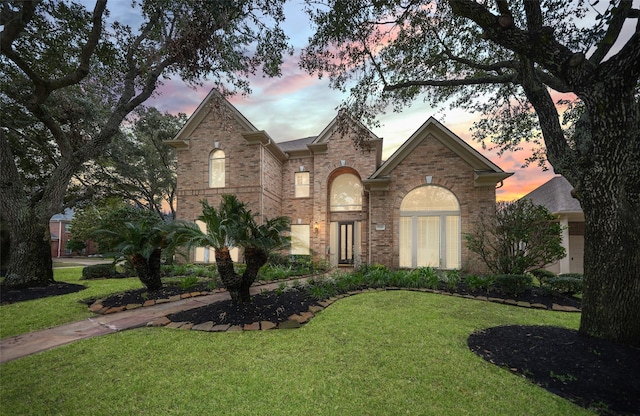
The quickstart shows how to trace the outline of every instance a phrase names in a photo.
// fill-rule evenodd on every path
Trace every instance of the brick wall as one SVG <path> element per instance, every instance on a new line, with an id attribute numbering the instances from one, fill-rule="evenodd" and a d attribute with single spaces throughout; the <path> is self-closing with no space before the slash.
<path id="1" fill-rule="evenodd" d="M 429 135 L 390 173 L 390 191 L 372 192 L 372 250 L 375 254 L 374 262 L 397 268 L 399 264 L 399 218 L 400 206 L 404 197 L 412 190 L 426 184 L 425 176 L 432 175 L 432 185 L 442 186 L 452 192 L 457 198 L 460 204 L 461 226 L 462 234 L 469 232 L 472 219 L 476 216 L 492 212 L 495 201 L 495 187 L 474 187 L 474 169 L 433 136 Z M 482 267 L 477 257 L 469 251 L 463 237 L 461 256 L 464 270 L 481 271 Z M 386 225 L 384 231 L 374 230 L 377 223 Z"/>

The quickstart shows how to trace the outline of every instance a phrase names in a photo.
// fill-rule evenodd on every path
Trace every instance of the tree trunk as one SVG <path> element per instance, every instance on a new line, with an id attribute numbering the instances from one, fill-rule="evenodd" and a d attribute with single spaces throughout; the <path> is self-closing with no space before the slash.
<path id="1" fill-rule="evenodd" d="M 580 176 L 574 193 L 579 197 L 585 217 L 584 284 L 580 332 L 587 335 L 640 347 L 640 140 L 638 106 L 631 87 L 621 84 L 604 86 L 593 94 L 593 101 L 585 100 L 589 114 L 591 141 L 585 165 L 578 167 Z"/>
<path id="2" fill-rule="evenodd" d="M 619 202 L 618 198 L 608 198 L 602 192 L 597 205 L 588 204 L 584 207 L 585 219 L 584 280 L 580 332 L 595 337 L 632 345 L 640 346 L 640 229 L 637 218 L 640 207 L 636 208 L 616 206 Z M 635 215 L 635 223 L 628 220 Z"/>
<path id="3" fill-rule="evenodd" d="M 161 273 L 160 275 L 161 265 L 161 249 L 155 249 L 147 260 L 144 256 L 137 254 L 132 256 L 130 260 L 137 273 L 140 280 L 145 286 L 150 291 L 158 290 L 162 288 Z"/>
<path id="4" fill-rule="evenodd" d="M 32 211 L 15 221 L 8 221 L 11 245 L 9 264 L 6 277 L 2 284 L 5 288 L 20 288 L 46 286 L 54 282 L 52 266 L 49 222 L 43 223 Z"/>
<path id="5" fill-rule="evenodd" d="M 240 290 L 242 282 L 241 277 L 236 274 L 228 247 L 224 247 L 220 248 L 216 248 L 215 251 L 216 265 L 221 279 L 224 286 L 230 294 L 233 303 L 237 304 L 241 302 L 240 297 Z"/>
<path id="6" fill-rule="evenodd" d="M 240 302 L 247 303 L 251 301 L 250 288 L 253 283 L 256 279 L 260 268 L 266 263 L 268 257 L 264 250 L 250 246 L 245 248 L 245 254 L 246 268 L 242 278 L 242 283 L 240 289 Z"/>

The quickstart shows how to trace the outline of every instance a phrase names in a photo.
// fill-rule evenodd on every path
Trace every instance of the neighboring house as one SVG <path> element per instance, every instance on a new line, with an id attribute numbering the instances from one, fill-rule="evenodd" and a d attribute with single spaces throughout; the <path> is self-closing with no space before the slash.
<path id="1" fill-rule="evenodd" d="M 215 207 L 223 194 L 234 194 L 259 215 L 258 220 L 283 215 L 291 218 L 292 254 L 311 254 L 336 266 L 364 263 L 385 265 L 391 268 L 429 266 L 446 269 L 482 270 L 480 260 L 466 248 L 462 233 L 469 232 L 474 219 L 494 212 L 496 186 L 513 174 L 505 172 L 468 145 L 434 118 L 429 118 L 385 163 L 381 160 L 382 140 L 358 123 L 351 124 L 367 134 L 366 149 L 356 149 L 351 137 L 343 137 L 337 130 L 338 116 L 318 136 L 278 143 L 264 131 L 259 130 L 218 93 L 213 90 L 200 105 L 170 144 L 178 150 L 177 179 L 177 217 L 192 222 L 201 214 L 201 200 L 206 199 Z M 199 262 L 215 262 L 212 250 L 197 249 L 192 260 Z"/>
<path id="2" fill-rule="evenodd" d="M 535 204 L 545 206 L 550 212 L 558 217 L 558 221 L 563 227 L 563 245 L 568 256 L 546 268 L 555 273 L 583 273 L 584 241 L 585 220 L 583 211 L 578 200 L 571 195 L 573 187 L 563 176 L 556 176 L 522 198 L 529 199 Z"/>
<path id="3" fill-rule="evenodd" d="M 51 257 L 60 257 L 71 256 L 73 253 L 67 248 L 67 244 L 72 238 L 70 231 L 71 222 L 75 211 L 67 207 L 63 213 L 52 216 L 50 220 Z M 84 255 L 89 254 L 93 254 L 96 252 L 95 245 L 92 241 L 85 242 L 86 246 L 82 253 L 75 253 Z"/>
<path id="4" fill-rule="evenodd" d="M 51 257 L 58 257 L 69 256 L 73 253 L 65 247 L 71 239 L 71 234 L 69 230 L 74 213 L 72 209 L 66 208 L 64 212 L 65 213 L 57 214 L 51 217 L 50 222 L 51 248 Z"/>

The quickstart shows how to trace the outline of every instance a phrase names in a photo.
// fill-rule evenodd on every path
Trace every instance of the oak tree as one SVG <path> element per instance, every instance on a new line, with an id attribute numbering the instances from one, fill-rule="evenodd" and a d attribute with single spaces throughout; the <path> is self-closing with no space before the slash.
<path id="1" fill-rule="evenodd" d="M 640 149 L 638 79 L 640 72 L 640 50 L 639 11 L 630 0 L 604 2 L 604 9 L 594 1 L 437 0 L 431 1 L 403 0 L 328 0 L 324 2 L 307 1 L 308 10 L 317 28 L 303 56 L 302 65 L 310 72 L 329 76 L 333 86 L 352 92 L 344 105 L 355 115 L 369 122 L 390 106 L 397 111 L 419 96 L 433 106 L 447 103 L 483 114 L 483 119 L 475 125 L 475 134 L 505 150 L 533 145 L 534 157 L 545 157 L 556 172 L 563 175 L 574 187 L 573 194 L 580 202 L 585 215 L 584 285 L 580 331 L 585 334 L 640 346 L 640 170 Z M 579 110 L 567 125 L 562 115 L 567 99 Z"/>
<path id="2" fill-rule="evenodd" d="M 0 2 L 0 105 L 3 109 L 0 132 L 0 209 L 9 229 L 11 243 L 8 273 L 2 284 L 9 287 L 22 287 L 47 284 L 53 281 L 48 226 L 49 218 L 75 201 L 65 199 L 73 177 L 83 170 L 86 163 L 103 153 L 127 116 L 156 92 L 163 79 L 174 76 L 194 85 L 205 78 L 222 91 L 248 91 L 248 77 L 260 70 L 267 76 L 277 76 L 285 53 L 289 52 L 286 38 L 280 26 L 283 19 L 282 0 L 267 1 L 245 0 L 236 1 L 210 0 L 142 0 L 129 3 L 129 24 L 111 17 L 106 0 L 96 0 L 92 3 L 69 0 L 9 0 Z"/>

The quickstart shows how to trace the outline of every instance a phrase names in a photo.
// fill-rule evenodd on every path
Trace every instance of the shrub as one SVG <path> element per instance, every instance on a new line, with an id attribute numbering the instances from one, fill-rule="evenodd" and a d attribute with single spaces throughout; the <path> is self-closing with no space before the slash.
<path id="1" fill-rule="evenodd" d="M 110 278 L 121 277 L 116 273 L 115 266 L 110 263 L 108 264 L 97 264 L 84 267 L 82 271 L 82 275 L 81 280 L 87 280 L 105 278 Z"/>
<path id="2" fill-rule="evenodd" d="M 438 272 L 434 269 L 430 267 L 424 267 L 424 266 L 417 269 L 422 277 L 423 287 L 431 289 L 437 289 L 439 284 L 439 277 Z"/>
<path id="3" fill-rule="evenodd" d="M 187 276 L 180 280 L 179 285 L 181 289 L 186 290 L 195 286 L 199 283 L 199 281 L 198 277 L 194 276 Z"/>
<path id="4" fill-rule="evenodd" d="M 530 273 L 536 278 L 537 278 L 541 285 L 543 285 L 548 279 L 556 277 L 556 275 L 552 272 L 545 269 L 535 269 L 537 270 L 532 270 Z"/>
<path id="5" fill-rule="evenodd" d="M 460 275 L 458 270 L 449 270 L 444 274 L 444 278 L 443 279 L 445 283 L 445 284 L 449 290 L 455 290 L 461 281 Z"/>
<path id="6" fill-rule="evenodd" d="M 494 278 L 491 276 L 481 276 L 470 274 L 472 275 L 467 275 L 464 279 L 464 281 L 469 288 L 473 291 L 482 290 L 487 291 L 494 281 Z"/>
<path id="7" fill-rule="evenodd" d="M 573 295 L 582 292 L 583 283 L 582 274 L 561 274 L 559 276 L 547 279 L 545 282 L 544 287 L 552 292 L 552 293 L 559 294 Z"/>
<path id="8" fill-rule="evenodd" d="M 531 276 L 524 275 L 510 274 L 504 274 L 495 276 L 495 281 L 500 290 L 506 295 L 511 296 L 516 296 L 531 288 L 532 286 L 532 280 Z"/>

